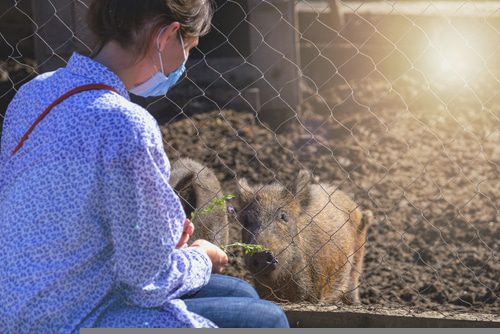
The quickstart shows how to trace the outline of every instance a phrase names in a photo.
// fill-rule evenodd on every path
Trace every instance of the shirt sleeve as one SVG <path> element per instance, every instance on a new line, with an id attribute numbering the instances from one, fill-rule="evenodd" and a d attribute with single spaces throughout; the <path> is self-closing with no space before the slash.
<path id="1" fill-rule="evenodd" d="M 149 142 L 139 133 L 121 126 L 116 132 L 107 136 L 114 139 L 107 141 L 107 149 L 103 157 L 104 173 L 104 198 L 114 249 L 114 271 L 116 281 L 124 291 L 129 303 L 145 307 L 153 307 L 162 305 L 167 301 L 195 291 L 208 283 L 212 267 L 210 259 L 202 250 L 195 248 L 174 249 L 182 234 L 183 224 L 186 217 L 179 198 L 168 183 L 170 176 L 170 165 L 161 143 Z"/>

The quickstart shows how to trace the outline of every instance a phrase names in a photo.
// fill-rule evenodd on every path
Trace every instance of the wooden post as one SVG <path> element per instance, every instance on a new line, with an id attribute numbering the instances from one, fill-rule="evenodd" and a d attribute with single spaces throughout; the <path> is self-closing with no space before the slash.
<path id="1" fill-rule="evenodd" d="M 95 38 L 88 27 L 87 20 L 87 11 L 90 4 L 91 0 L 79 0 L 74 3 L 73 31 L 75 32 L 75 41 L 76 51 L 86 54 L 90 54 L 91 52 L 96 46 Z"/>
<path id="2" fill-rule="evenodd" d="M 250 63 L 257 68 L 260 74 L 255 85 L 259 90 L 261 107 L 258 113 L 258 118 L 269 124 L 272 130 L 279 130 L 281 124 L 296 114 L 301 102 L 300 81 L 300 66 L 297 15 L 295 8 L 295 1 L 291 0 L 248 0 L 248 9 L 250 25 Z"/>
<path id="3" fill-rule="evenodd" d="M 343 17 L 341 16 L 339 11 L 338 0 L 328 0 L 328 4 L 330 9 L 330 13 L 332 24 L 332 28 L 338 32 L 341 28 L 343 24 Z"/>
<path id="4" fill-rule="evenodd" d="M 74 51 L 88 52 L 93 45 L 91 36 L 88 30 L 85 17 L 88 4 L 90 0 L 77 1 L 57 0 L 32 0 L 33 18 L 35 22 L 34 32 L 35 56 L 39 65 L 38 70 L 40 73 L 53 70 L 57 68 L 65 65 L 67 60 Z"/>

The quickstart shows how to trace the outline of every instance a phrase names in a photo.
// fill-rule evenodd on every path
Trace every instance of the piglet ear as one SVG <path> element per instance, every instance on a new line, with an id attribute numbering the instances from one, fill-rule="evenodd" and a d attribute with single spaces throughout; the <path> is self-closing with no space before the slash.
<path id="1" fill-rule="evenodd" d="M 253 191 L 252 187 L 250 187 L 246 179 L 244 178 L 243 178 L 238 180 L 238 191 L 240 199 L 244 202 L 246 202 L 250 200 L 253 196 Z"/>
<path id="2" fill-rule="evenodd" d="M 185 212 L 188 217 L 199 205 L 195 182 L 195 173 L 190 171 L 181 170 L 179 173 L 173 173 L 173 177 L 171 179 L 171 185 L 180 199 Z"/>
<path id="3" fill-rule="evenodd" d="M 296 200 L 298 200 L 302 207 L 307 207 L 310 201 L 310 195 L 311 197 L 310 191 L 311 175 L 309 171 L 304 169 L 299 172 L 292 189 L 293 194 Z"/>

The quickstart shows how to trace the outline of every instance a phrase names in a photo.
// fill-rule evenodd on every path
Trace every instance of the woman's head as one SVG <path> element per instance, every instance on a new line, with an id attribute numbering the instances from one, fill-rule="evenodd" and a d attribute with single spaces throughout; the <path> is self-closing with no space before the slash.
<path id="1" fill-rule="evenodd" d="M 90 28 L 96 36 L 101 47 L 111 41 L 119 43 L 123 48 L 135 53 L 139 59 L 146 55 L 150 47 L 155 45 L 156 38 L 163 27 L 170 25 L 174 22 L 179 22 L 178 30 L 188 45 L 190 40 L 196 40 L 209 32 L 213 11 L 211 0 L 93 0 L 89 7 L 88 18 Z"/>

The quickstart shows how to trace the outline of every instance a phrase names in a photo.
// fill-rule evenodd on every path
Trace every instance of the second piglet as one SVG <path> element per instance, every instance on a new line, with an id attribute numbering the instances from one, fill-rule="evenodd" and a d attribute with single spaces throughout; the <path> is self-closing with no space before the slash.
<path id="1" fill-rule="evenodd" d="M 170 182 L 172 186 L 178 195 L 188 218 L 195 209 L 202 211 L 211 205 L 213 200 L 219 198 L 224 194 L 221 185 L 212 169 L 195 160 L 188 158 L 183 158 L 176 161 L 172 164 Z M 192 221 L 195 227 L 194 233 L 190 240 L 205 239 L 220 246 L 227 245 L 229 236 L 229 224 L 226 210 L 217 209 L 197 215 Z"/>

